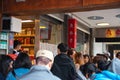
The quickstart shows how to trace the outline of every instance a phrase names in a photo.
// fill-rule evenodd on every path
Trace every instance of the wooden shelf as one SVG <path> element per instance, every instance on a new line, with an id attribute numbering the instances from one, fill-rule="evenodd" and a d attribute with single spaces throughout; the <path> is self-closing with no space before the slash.
<path id="1" fill-rule="evenodd" d="M 20 46 L 25 47 L 34 47 L 34 44 L 23 44 Z"/>
<path id="2" fill-rule="evenodd" d="M 9 41 L 5 39 L 4 39 L 0 39 L 0 41 Z"/>
<path id="3" fill-rule="evenodd" d="M 6 50 L 7 48 L 6 49 L 0 48 L 0 50 Z"/>
<path id="4" fill-rule="evenodd" d="M 31 34 L 33 35 L 16 35 L 13 37 L 35 37 L 35 35 Z"/>
<path id="5" fill-rule="evenodd" d="M 0 37 L 0 40 L 5 41 L 7 41 L 7 39 L 1 39 Z"/>

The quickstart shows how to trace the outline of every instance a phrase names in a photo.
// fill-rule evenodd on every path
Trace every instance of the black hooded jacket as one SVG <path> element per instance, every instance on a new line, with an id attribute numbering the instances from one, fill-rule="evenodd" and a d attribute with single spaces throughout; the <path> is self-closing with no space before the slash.
<path id="1" fill-rule="evenodd" d="M 78 75 L 77 74 L 74 63 L 73 62 L 66 54 L 62 53 L 58 55 L 57 55 L 54 60 L 53 66 L 51 70 L 53 74 L 57 76 L 63 80 L 77 80 Z"/>

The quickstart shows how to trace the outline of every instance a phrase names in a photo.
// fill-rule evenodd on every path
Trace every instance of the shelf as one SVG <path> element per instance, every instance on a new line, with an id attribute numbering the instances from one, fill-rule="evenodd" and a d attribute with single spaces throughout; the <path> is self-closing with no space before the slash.
<path id="1" fill-rule="evenodd" d="M 2 48 L 0 48 L 0 50 L 6 50 L 8 49 Z"/>
<path id="2" fill-rule="evenodd" d="M 35 35 L 31 34 L 33 35 L 16 35 L 13 37 L 35 37 Z"/>
<path id="3" fill-rule="evenodd" d="M 0 39 L 0 41 L 8 41 L 5 39 Z"/>
<path id="4" fill-rule="evenodd" d="M 34 47 L 34 44 L 23 44 L 20 46 L 25 47 Z"/>

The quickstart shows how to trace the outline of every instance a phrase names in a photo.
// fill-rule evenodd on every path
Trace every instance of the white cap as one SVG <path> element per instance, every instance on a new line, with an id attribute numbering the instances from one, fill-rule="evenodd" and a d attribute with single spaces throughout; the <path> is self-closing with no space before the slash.
<path id="1" fill-rule="evenodd" d="M 37 55 L 36 53 L 36 58 L 42 56 L 46 57 L 53 61 L 54 60 L 53 53 L 51 51 L 47 50 L 38 50 Z"/>

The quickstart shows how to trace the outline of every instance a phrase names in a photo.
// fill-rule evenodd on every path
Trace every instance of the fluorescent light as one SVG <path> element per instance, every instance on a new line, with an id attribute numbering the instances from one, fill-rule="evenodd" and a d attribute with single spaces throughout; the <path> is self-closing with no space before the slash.
<path id="1" fill-rule="evenodd" d="M 45 29 L 47 27 L 45 26 L 40 26 L 41 29 Z"/>
<path id="2" fill-rule="evenodd" d="M 106 26 L 110 24 L 108 23 L 99 23 L 96 25 L 101 26 Z"/>
<path id="3" fill-rule="evenodd" d="M 33 22 L 33 20 L 22 20 L 22 22 Z"/>

